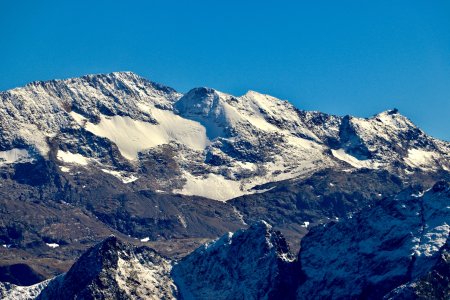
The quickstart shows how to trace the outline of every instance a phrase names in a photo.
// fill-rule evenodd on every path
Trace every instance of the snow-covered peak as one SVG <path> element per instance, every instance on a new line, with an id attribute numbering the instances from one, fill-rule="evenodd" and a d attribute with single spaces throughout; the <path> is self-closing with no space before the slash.
<path id="1" fill-rule="evenodd" d="M 2 121 L 2 130 L 0 134 L 0 148 L 7 150 L 18 146 L 23 147 L 27 145 L 37 148 L 43 156 L 49 152 L 48 139 L 54 137 L 64 128 L 70 127 L 78 121 L 70 114 L 73 112 L 95 123 L 99 122 L 102 116 L 121 116 L 152 123 L 158 123 L 151 111 L 152 106 L 162 109 L 171 109 L 172 105 L 180 96 L 175 90 L 149 81 L 130 72 L 119 72 L 115 73 L 91 75 L 63 80 L 39 81 L 31 83 L 25 86 L 0 93 L 0 117 Z"/>
<path id="2" fill-rule="evenodd" d="M 29 84 L 22 88 L 18 88 L 8 91 L 2 93 L 2 97 L 7 98 L 8 94 L 22 101 L 24 106 L 31 106 L 46 105 L 48 101 L 53 105 L 62 107 L 65 111 L 75 110 L 87 116 L 92 117 L 102 114 L 111 115 L 127 115 L 134 118 L 151 119 L 151 117 L 140 116 L 142 110 L 138 105 L 152 105 L 170 110 L 172 105 L 181 95 L 171 88 L 160 84 L 149 81 L 131 72 L 112 72 L 114 73 L 86 75 L 78 78 L 71 78 L 62 80 L 36 81 Z"/>
<path id="3" fill-rule="evenodd" d="M 214 89 L 203 87 L 195 88 L 191 90 L 187 93 L 177 102 L 175 107 L 179 112 L 183 114 L 196 115 L 207 116 L 211 114 L 218 114 L 216 112 L 220 105 L 219 104 L 220 99 L 218 93 Z"/>
<path id="4" fill-rule="evenodd" d="M 386 126 L 394 128 L 398 130 L 407 130 L 413 128 L 417 128 L 417 126 L 410 121 L 407 117 L 403 115 L 396 109 L 392 109 L 390 110 L 384 111 L 375 115 L 367 120 L 374 120 L 374 121 L 383 123 L 384 126 Z"/>
<path id="5" fill-rule="evenodd" d="M 439 169 L 448 170 L 450 161 L 449 162 L 450 143 L 437 140 L 427 135 L 406 117 L 402 115 L 395 108 L 378 114 L 369 118 L 361 118 L 346 116 L 342 119 L 339 129 L 339 143 L 335 143 L 342 149 L 336 149 L 359 160 L 363 160 L 366 167 L 373 168 L 385 168 L 390 169 L 390 165 L 395 162 L 398 167 L 401 164 L 405 168 L 413 169 L 418 168 L 429 170 L 435 170 Z"/>
<path id="6" fill-rule="evenodd" d="M 193 256 L 198 255 L 205 255 L 208 253 L 215 253 L 218 251 L 228 251 L 230 247 L 235 247 L 231 244 L 239 244 L 243 241 L 251 242 L 255 248 L 266 249 L 263 251 L 275 251 L 282 259 L 291 261 L 293 258 L 289 252 L 289 248 L 286 242 L 279 232 L 275 232 L 270 224 L 263 220 L 254 223 L 247 229 L 238 231 L 234 233 L 229 233 L 224 235 L 220 238 L 212 242 L 205 244 L 197 249 L 193 254 Z"/>
<path id="7" fill-rule="evenodd" d="M 200 123 L 206 128 L 208 136 L 211 140 L 218 137 L 225 137 L 231 135 L 230 130 L 234 119 L 239 118 L 239 114 L 229 105 L 230 100 L 233 96 L 222 93 L 210 88 L 194 88 L 177 101 L 174 106 L 177 113 L 184 118 L 191 119 Z"/>
<path id="8" fill-rule="evenodd" d="M 239 111 L 244 111 L 250 122 L 260 129 L 270 131 L 282 131 L 297 136 L 312 140 L 319 141 L 319 138 L 310 130 L 307 127 L 299 114 L 299 110 L 286 100 L 281 100 L 275 97 L 257 92 L 253 91 L 249 91 L 244 95 L 239 98 L 235 105 Z"/>
<path id="9" fill-rule="evenodd" d="M 211 132 L 207 135 L 212 139 L 219 137 L 227 137 L 235 135 L 254 135 L 255 131 L 261 132 L 276 133 L 300 136 L 308 139 L 319 140 L 316 135 L 307 129 L 300 117 L 297 109 L 290 103 L 271 96 L 252 91 L 248 91 L 244 96 L 237 97 L 208 88 L 197 88 L 190 91 L 185 95 L 175 104 L 175 108 L 181 116 L 193 119 L 203 124 Z"/>

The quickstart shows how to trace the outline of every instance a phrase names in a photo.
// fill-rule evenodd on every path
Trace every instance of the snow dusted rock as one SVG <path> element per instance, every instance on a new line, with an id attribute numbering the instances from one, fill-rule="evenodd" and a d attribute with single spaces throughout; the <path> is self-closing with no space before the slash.
<path id="1" fill-rule="evenodd" d="M 111 236 L 83 254 L 67 273 L 29 287 L 21 287 L 8 284 L 0 284 L 0 295 L 6 299 L 239 299 L 379 299 L 447 299 L 449 290 L 450 208 L 450 188 L 447 182 L 441 181 L 425 192 L 415 188 L 406 189 L 394 197 L 384 199 L 373 207 L 342 221 L 314 228 L 303 240 L 298 262 L 294 259 L 283 236 L 264 221 L 259 221 L 247 229 L 224 235 L 219 239 L 202 246 L 178 262 L 169 261 L 147 247 L 138 248 Z"/>
<path id="2" fill-rule="evenodd" d="M 280 233 L 272 230 L 271 226 L 263 221 L 259 221 L 246 230 L 242 230 L 232 234 L 225 235 L 216 241 L 201 247 L 175 265 L 172 274 L 181 294 L 184 299 L 288 299 L 293 297 L 296 277 L 292 271 L 294 257 L 290 253 L 287 245 Z"/>
<path id="3" fill-rule="evenodd" d="M 450 167 L 450 148 L 448 143 L 440 141 L 428 136 L 407 118 L 394 109 L 380 113 L 370 118 L 358 118 L 347 116 L 343 118 L 340 127 L 340 148 L 333 150 L 333 155 L 337 158 L 347 162 L 354 167 L 360 167 L 394 169 L 412 169 L 416 168 L 428 170 L 444 169 L 448 171 Z"/>
<path id="4" fill-rule="evenodd" d="M 295 293 L 296 281 L 294 256 L 290 252 L 286 242 L 281 234 L 272 230 L 271 226 L 263 221 L 259 221 L 246 230 L 239 230 L 234 235 L 230 233 L 215 241 L 204 245 L 177 263 L 172 268 L 173 263 L 162 257 L 148 247 L 136 247 L 123 242 L 112 236 L 88 250 L 79 258 L 68 272 L 33 286 L 21 287 L 5 283 L 0 285 L 0 294 L 3 299 L 204 299 L 292 299 Z"/>
<path id="5" fill-rule="evenodd" d="M 314 228 L 302 241 L 302 246 L 299 257 L 303 279 L 297 293 L 298 299 L 321 299 L 325 298 L 340 299 L 362 298 L 367 299 L 379 299 L 398 286 L 421 278 L 431 271 L 446 252 L 445 248 L 448 243 L 450 228 L 450 190 L 448 182 L 438 182 L 433 188 L 425 192 L 418 190 L 408 189 L 394 197 L 383 200 L 371 209 L 363 211 L 350 219 Z"/>
<path id="6" fill-rule="evenodd" d="M 91 75 L 70 79 L 31 83 L 25 86 L 0 93 L 0 167 L 34 161 L 42 157 L 57 162 L 62 172 L 69 176 L 75 168 L 96 169 L 138 189 L 151 186 L 155 190 L 208 197 L 217 200 L 228 200 L 237 196 L 255 193 L 254 187 L 265 183 L 305 176 L 323 168 L 346 169 L 360 168 L 385 169 L 400 175 L 411 174 L 415 169 L 430 172 L 446 171 L 450 169 L 449 144 L 429 137 L 396 111 L 388 111 L 367 119 L 350 117 L 339 117 L 316 112 L 301 111 L 286 101 L 252 91 L 238 98 L 209 88 L 196 88 L 183 95 L 168 87 L 151 82 L 130 72 L 117 72 L 108 74 Z M 149 154 L 168 148 L 173 152 L 174 163 L 170 167 L 171 173 L 163 180 L 147 168 Z M 158 163 L 156 158 L 149 163 Z"/>
<path id="7" fill-rule="evenodd" d="M 438 257 L 438 261 L 428 273 L 421 277 L 413 281 L 403 285 L 397 288 L 383 298 L 388 299 L 394 299 L 398 300 L 403 299 L 448 299 L 450 295 L 450 238 L 449 238 L 446 245 L 442 247 Z"/>
<path id="8" fill-rule="evenodd" d="M 290 178 L 309 173 L 316 169 L 337 165 L 333 158 L 326 154 L 326 148 L 320 142 L 317 136 L 304 126 L 297 109 L 287 102 L 270 96 L 251 91 L 240 97 L 230 95 L 208 88 L 197 88 L 190 91 L 175 103 L 175 110 L 180 116 L 197 121 L 204 126 L 211 143 L 205 150 L 206 154 L 202 161 L 206 172 L 187 177 L 187 184 L 180 192 L 188 194 L 200 194 L 203 186 L 209 186 L 214 182 L 218 186 L 224 186 L 229 190 L 233 190 L 233 194 L 222 194 L 222 197 L 205 193 L 203 196 L 224 200 L 237 196 L 254 192 L 250 189 L 259 184 Z"/>
<path id="9" fill-rule="evenodd" d="M 34 285 L 30 286 L 19 286 L 6 282 L 0 282 L 0 298 L 7 300 L 24 300 L 35 299 L 47 285 L 50 280 L 46 280 L 46 281 L 38 283 Z"/>
<path id="10" fill-rule="evenodd" d="M 175 108 L 179 114 L 187 118 L 196 120 L 201 123 L 209 130 L 208 135 L 211 139 L 218 137 L 229 137 L 241 135 L 253 135 L 257 131 L 263 131 L 267 133 L 274 132 L 279 132 L 284 130 L 292 134 L 314 140 L 319 140 L 317 136 L 307 128 L 305 128 L 296 108 L 291 104 L 271 96 L 258 93 L 254 91 L 249 91 L 245 95 L 238 97 L 223 93 L 210 88 L 195 88 L 182 97 L 175 105 Z"/>
<path id="11" fill-rule="evenodd" d="M 47 155 L 49 148 L 47 139 L 56 136 L 61 129 L 75 125 L 83 117 L 97 124 L 102 116 L 119 116 L 156 123 L 154 117 L 143 108 L 151 104 L 166 109 L 170 109 L 173 102 L 179 98 L 179 94 L 167 87 L 147 81 L 130 72 L 117 72 L 105 75 L 90 75 L 78 78 L 31 83 L 22 88 L 18 88 L 0 93 L 0 107 L 1 125 L 0 144 L 2 148 L 14 147 L 15 145 L 32 147 L 36 148 L 43 155 Z"/>
<path id="12" fill-rule="evenodd" d="M 137 248 L 123 242 L 112 236 L 85 252 L 67 273 L 56 277 L 49 282 L 36 299 L 174 299 L 176 295 L 176 288 L 170 276 L 171 265 L 169 261 L 165 259 L 149 248 L 145 247 Z"/>

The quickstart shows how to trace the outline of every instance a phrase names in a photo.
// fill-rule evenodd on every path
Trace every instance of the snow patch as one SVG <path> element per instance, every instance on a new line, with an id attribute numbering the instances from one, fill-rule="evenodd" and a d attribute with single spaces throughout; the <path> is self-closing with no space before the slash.
<path id="1" fill-rule="evenodd" d="M 77 124 L 83 127 L 86 124 L 87 120 L 85 117 L 73 111 L 72 111 L 69 113 L 71 117 L 75 120 Z"/>
<path id="2" fill-rule="evenodd" d="M 58 248 L 60 245 L 56 243 L 46 243 L 47 246 L 54 249 L 54 248 Z"/>
<path id="3" fill-rule="evenodd" d="M 33 161 L 33 159 L 30 155 L 28 151 L 25 149 L 19 149 L 15 148 L 13 149 L 4 151 L 0 151 L 0 166 L 5 164 L 9 164 L 21 162 L 23 163 L 25 162 L 29 162 Z"/>
<path id="4" fill-rule="evenodd" d="M 179 142 L 195 150 L 203 150 L 209 142 L 206 136 L 206 132 L 205 128 L 196 122 L 184 119 L 176 115 L 172 112 L 154 108 L 152 112 L 159 124 L 152 124 L 147 122 L 135 120 L 129 117 L 117 116 L 110 117 L 101 115 L 99 124 L 95 124 L 88 122 L 85 124 L 87 130 L 96 135 L 107 138 L 116 144 L 124 157 L 130 160 L 136 160 L 140 151 L 154 147 L 174 141 Z"/>
<path id="5" fill-rule="evenodd" d="M 138 177 L 132 174 L 126 172 L 120 171 L 111 170 L 105 169 L 101 169 L 102 172 L 112 175 L 120 180 L 125 184 L 130 183 L 135 181 L 139 178 Z"/>
<path id="6" fill-rule="evenodd" d="M 241 212 L 237 210 L 237 208 L 233 206 L 233 210 L 235 214 L 236 214 L 243 225 L 249 225 L 245 222 L 244 217 Z"/>
<path id="7" fill-rule="evenodd" d="M 347 153 L 346 153 L 344 149 L 333 149 L 331 150 L 333 155 L 333 156 L 342 161 L 346 162 L 356 168 L 370 168 L 372 167 L 370 161 L 366 160 L 360 160 L 353 156 Z"/>
<path id="8" fill-rule="evenodd" d="M 431 151 L 427 151 L 419 149 L 409 149 L 408 152 L 408 156 L 404 159 L 407 164 L 412 167 L 428 167 L 428 168 L 434 165 L 435 165 L 435 158 L 440 156 L 438 156 L 436 152 Z"/>
<path id="9" fill-rule="evenodd" d="M 70 171 L 70 168 L 69 168 L 65 166 L 60 166 L 60 169 L 61 171 L 66 173 Z"/>
<path id="10" fill-rule="evenodd" d="M 84 166 L 87 166 L 89 163 L 89 158 L 83 156 L 83 155 L 76 153 L 76 154 L 69 152 L 59 150 L 57 154 L 57 159 L 66 163 L 72 164 L 76 164 Z"/>
<path id="11" fill-rule="evenodd" d="M 198 177 L 185 172 L 184 176 L 187 181 L 183 188 L 175 190 L 173 192 L 182 194 L 187 195 L 194 195 L 201 196 L 221 201 L 225 201 L 234 197 L 246 194 L 246 191 L 241 190 L 241 182 L 227 179 L 220 175 L 214 174 L 209 174 L 204 177 Z"/>

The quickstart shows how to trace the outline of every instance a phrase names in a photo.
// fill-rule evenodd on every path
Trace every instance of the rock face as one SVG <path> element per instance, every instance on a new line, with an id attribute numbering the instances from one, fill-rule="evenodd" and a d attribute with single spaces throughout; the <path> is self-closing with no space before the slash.
<path id="1" fill-rule="evenodd" d="M 297 259 L 291 253 L 284 237 L 265 221 L 256 222 L 247 229 L 227 234 L 215 241 L 202 245 L 193 252 L 180 260 L 168 260 L 147 247 L 137 247 L 110 237 L 83 254 L 68 272 L 52 279 L 29 287 L 21 287 L 8 284 L 0 284 L 0 295 L 6 299 L 384 299 L 448 299 L 449 294 L 450 196 L 450 187 L 447 181 L 440 181 L 429 190 L 424 192 L 416 188 L 409 188 L 349 217 L 313 228 L 302 240 L 302 246 Z"/>
<path id="2" fill-rule="evenodd" d="M 362 169 L 351 172 L 345 172 L 327 169 L 315 173 L 305 179 L 298 179 L 269 184 L 261 187 L 267 192 L 246 195 L 227 201 L 240 211 L 246 223 L 251 224 L 261 219 L 266 220 L 278 230 L 282 231 L 294 249 L 298 251 L 299 241 L 308 231 L 311 227 L 339 219 L 346 218 L 365 208 L 378 202 L 389 196 L 396 194 L 403 189 L 403 183 L 400 178 L 384 170 L 371 171 L 366 169 Z"/>
<path id="3" fill-rule="evenodd" d="M 181 293 L 187 299 L 285 299 L 292 298 L 295 292 L 296 278 L 293 268 L 294 256 L 290 253 L 286 242 L 281 234 L 272 230 L 271 226 L 262 220 L 245 230 L 239 231 L 233 234 L 226 235 L 213 243 L 202 246 L 174 266 L 173 275 Z"/>
<path id="4" fill-rule="evenodd" d="M 109 237 L 101 243 L 90 249 L 84 254 L 80 258 L 66 274 L 57 277 L 49 282 L 36 299 L 173 299 L 177 294 L 175 285 L 170 277 L 171 266 L 169 261 L 165 259 L 149 248 L 144 247 L 136 248 L 121 242 L 116 237 Z"/>
<path id="5" fill-rule="evenodd" d="M 447 243 L 445 247 L 441 248 L 437 262 L 427 274 L 411 282 L 401 286 L 390 293 L 384 298 L 389 299 L 447 299 L 450 295 L 450 239 L 447 239 Z"/>
<path id="6" fill-rule="evenodd" d="M 343 299 L 359 298 L 370 299 L 379 299 L 394 289 L 404 284 L 420 288 L 416 280 L 432 281 L 439 271 L 445 270 L 446 255 L 450 229 L 450 190 L 447 182 L 439 182 L 430 190 L 424 193 L 413 189 L 408 189 L 393 197 L 386 199 L 373 207 L 358 214 L 347 220 L 314 228 L 302 241 L 302 248 L 299 254 L 299 261 L 304 278 L 298 290 L 298 299 L 320 299 L 324 298 Z M 437 292 L 442 292 L 443 288 L 435 281 L 431 284 Z"/>
<path id="7" fill-rule="evenodd" d="M 5 284 L 0 287 L 0 295 L 6 299 L 210 299 L 270 299 L 293 298 L 297 282 L 293 266 L 294 256 L 290 253 L 286 242 L 280 233 L 274 231 L 266 222 L 261 221 L 244 230 L 228 234 L 217 240 L 201 247 L 185 258 L 174 264 L 147 247 L 137 247 L 122 242 L 114 237 L 109 237 L 83 254 L 67 273 L 31 287 L 21 287 Z"/>

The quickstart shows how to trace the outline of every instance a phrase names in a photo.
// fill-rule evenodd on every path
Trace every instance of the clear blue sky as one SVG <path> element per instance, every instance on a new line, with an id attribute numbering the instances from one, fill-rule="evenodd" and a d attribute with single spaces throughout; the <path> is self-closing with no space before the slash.
<path id="1" fill-rule="evenodd" d="M 183 92 L 197 86 L 209 86 L 225 92 L 240 95 L 251 89 L 289 100 L 301 109 L 316 110 L 342 115 L 348 114 L 366 117 L 383 110 L 395 107 L 430 134 L 450 141 L 450 1 L 429 0 L 389 1 L 319 1 L 233 1 L 173 1 L 169 0 L 153 1 L 24 1 L 0 0 L 0 90 L 21 86 L 30 81 L 78 76 L 90 73 L 103 73 L 122 70 L 133 71 L 151 80 L 163 83 Z"/>

